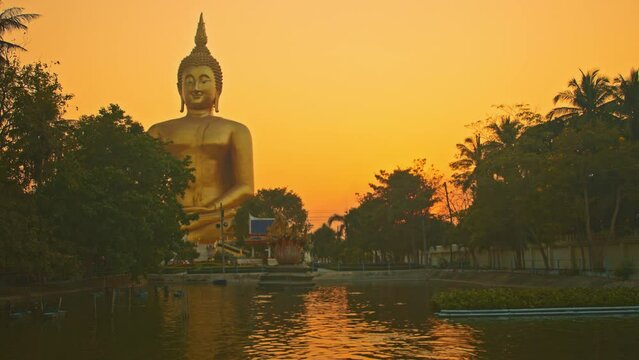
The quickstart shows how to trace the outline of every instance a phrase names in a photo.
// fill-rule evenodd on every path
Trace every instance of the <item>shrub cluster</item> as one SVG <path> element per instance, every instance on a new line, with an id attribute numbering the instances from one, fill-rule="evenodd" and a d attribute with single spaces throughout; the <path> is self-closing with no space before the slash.
<path id="1" fill-rule="evenodd" d="M 633 288 L 600 288 L 596 289 L 586 288 L 572 288 L 550 289 L 546 288 L 536 289 L 513 289 L 509 288 L 453 290 L 436 294 L 432 300 L 434 311 L 444 310 L 504 309 L 531 308 L 574 307 L 607 306 L 630 306 L 639 305 L 639 289 Z"/>

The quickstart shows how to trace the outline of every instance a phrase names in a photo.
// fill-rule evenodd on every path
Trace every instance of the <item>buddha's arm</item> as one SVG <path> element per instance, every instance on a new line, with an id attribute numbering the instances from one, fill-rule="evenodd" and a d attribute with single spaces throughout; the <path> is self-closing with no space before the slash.
<path id="1" fill-rule="evenodd" d="M 219 204 L 222 203 L 224 208 L 234 208 L 240 205 L 244 200 L 253 195 L 254 187 L 253 165 L 252 144 L 251 136 L 249 130 L 245 126 L 241 125 L 233 132 L 230 141 L 231 158 L 235 181 L 234 185 L 219 197 L 208 199 L 203 199 L 202 207 L 195 207 L 185 208 L 186 211 L 202 214 L 219 211 Z"/>
<path id="2" fill-rule="evenodd" d="M 157 124 L 150 127 L 147 132 L 150 136 L 157 139 L 161 139 L 161 135 L 158 128 Z"/>

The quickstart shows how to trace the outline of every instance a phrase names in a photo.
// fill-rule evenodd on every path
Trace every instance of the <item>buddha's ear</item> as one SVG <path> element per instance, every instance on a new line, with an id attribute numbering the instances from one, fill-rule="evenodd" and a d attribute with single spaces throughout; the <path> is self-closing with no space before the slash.
<path id="1" fill-rule="evenodd" d="M 216 113 L 219 112 L 218 106 L 219 100 L 219 95 L 216 95 L 214 101 L 213 107 L 214 107 Z"/>
<path id="2" fill-rule="evenodd" d="M 178 92 L 181 100 L 181 104 L 180 113 L 184 112 L 184 110 L 185 104 L 184 99 L 182 95 L 181 89 L 181 85 L 178 81 L 177 86 Z"/>

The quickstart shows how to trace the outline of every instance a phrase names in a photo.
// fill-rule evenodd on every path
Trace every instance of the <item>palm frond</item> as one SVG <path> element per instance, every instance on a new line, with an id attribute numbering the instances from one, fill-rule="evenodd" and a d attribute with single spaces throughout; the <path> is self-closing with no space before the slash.
<path id="1" fill-rule="evenodd" d="M 553 99 L 553 103 L 556 104 L 561 101 L 570 102 L 572 102 L 575 97 L 575 93 L 574 92 L 569 90 L 565 90 L 558 93 Z"/>
<path id="2" fill-rule="evenodd" d="M 21 12 L 25 9 L 17 7 L 4 10 L 0 15 L 0 36 L 4 33 L 8 31 L 15 30 L 26 30 L 27 28 L 26 23 L 31 21 L 39 17 L 39 14 L 24 14 Z"/>
<path id="3" fill-rule="evenodd" d="M 0 40 L 0 49 L 3 50 L 20 50 L 25 51 L 27 50 L 23 47 L 16 44 Z"/>

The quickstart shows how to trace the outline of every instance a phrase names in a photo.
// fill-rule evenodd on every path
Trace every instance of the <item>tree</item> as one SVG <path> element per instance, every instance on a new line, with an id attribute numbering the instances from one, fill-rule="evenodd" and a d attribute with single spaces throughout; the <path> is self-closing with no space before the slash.
<path id="1" fill-rule="evenodd" d="M 336 236 L 341 240 L 345 236 L 346 232 L 347 223 L 346 218 L 344 215 L 334 214 L 329 217 L 327 221 L 328 228 L 329 227 L 331 227 L 333 223 L 340 223 L 340 224 L 337 229 Z"/>
<path id="2" fill-rule="evenodd" d="M 143 274 L 157 267 L 161 261 L 183 251 L 184 232 L 180 227 L 190 221 L 177 200 L 184 193 L 189 181 L 193 180 L 188 160 L 178 160 L 166 152 L 162 143 L 146 134 L 142 126 L 135 122 L 115 104 L 100 110 L 98 115 L 85 116 L 72 128 L 70 149 L 59 162 L 56 176 L 40 189 L 39 204 L 50 226 L 50 237 L 66 252 L 74 256 L 81 265 L 90 274 L 109 272 L 127 272 L 134 276 Z"/>
<path id="3" fill-rule="evenodd" d="M 453 175 L 455 185 L 459 186 L 465 191 L 467 190 L 476 191 L 480 176 L 479 173 L 479 167 L 485 156 L 485 144 L 482 143 L 481 136 L 479 133 L 475 133 L 473 137 L 469 137 L 465 138 L 463 143 L 455 145 L 459 152 L 457 156 L 459 159 L 451 163 L 450 166 L 455 172 Z"/>
<path id="4" fill-rule="evenodd" d="M 21 66 L 16 59 L 0 68 L 0 96 L 3 100 L 0 106 L 0 161 L 6 164 L 9 171 L 6 176 L 18 184 L 26 191 L 35 191 L 40 184 L 47 181 L 54 173 L 55 161 L 62 156 L 65 137 L 69 130 L 69 122 L 61 119 L 67 103 L 73 95 L 64 94 L 56 74 L 51 72 L 48 65 L 41 63 L 30 64 Z"/>
<path id="5" fill-rule="evenodd" d="M 16 44 L 4 40 L 5 34 L 13 30 L 27 30 L 26 22 L 27 23 L 39 17 L 39 14 L 23 13 L 24 9 L 17 7 L 13 7 L 0 11 L 0 62 L 6 62 L 8 58 L 8 53 L 13 50 L 21 50 L 25 51 L 26 49 Z"/>
<path id="6" fill-rule="evenodd" d="M 25 194 L 19 186 L 5 179 L 0 179 L 0 192 L 2 196 L 0 203 L 0 272 L 16 272 L 33 275 L 35 277 L 45 269 L 38 266 L 41 262 L 33 259 L 42 259 L 45 254 L 45 245 L 38 241 L 37 232 L 38 214 L 33 198 L 30 194 Z"/>
<path id="7" fill-rule="evenodd" d="M 323 263 L 330 262 L 336 262 L 339 260 L 340 250 L 340 240 L 335 232 L 328 224 L 323 224 L 322 226 L 313 232 L 311 236 L 313 247 L 313 255 L 316 260 Z"/>
<path id="8" fill-rule="evenodd" d="M 548 119 L 559 119 L 564 120 L 579 117 L 588 117 L 605 115 L 609 113 L 611 109 L 612 99 L 612 91 L 608 77 L 598 75 L 599 71 L 597 69 L 585 73 L 580 69 L 581 77 L 578 81 L 575 77 L 568 82 L 569 89 L 560 92 L 553 98 L 553 102 L 557 104 L 563 101 L 569 105 L 554 108 L 548 115 Z"/>
<path id="9" fill-rule="evenodd" d="M 487 128 L 493 135 L 493 139 L 487 143 L 487 146 L 494 147 L 498 149 L 511 148 L 515 145 L 517 139 L 524 125 L 516 119 L 514 119 L 509 116 L 504 116 L 499 121 L 495 121 L 488 125 Z"/>
<path id="10" fill-rule="evenodd" d="M 490 116 L 487 120 L 488 124 L 484 129 L 484 136 L 489 140 L 484 143 L 483 158 L 474 171 L 481 175 L 482 185 L 473 191 L 473 200 L 471 206 L 461 213 L 458 232 L 467 238 L 465 243 L 472 255 L 475 249 L 503 248 L 513 250 L 516 255 L 516 266 L 525 267 L 523 253 L 528 244 L 536 245 L 549 266 L 544 247 L 555 241 L 557 228 L 553 219 L 563 219 L 553 211 L 561 208 L 560 203 L 553 203 L 554 198 L 561 199 L 557 194 L 547 196 L 546 158 L 554 139 L 563 127 L 560 121 L 542 121 L 542 116 L 531 110 L 525 103 L 512 106 L 500 105 L 496 107 L 502 114 Z"/>
<path id="11" fill-rule="evenodd" d="M 554 159 L 567 161 L 576 172 L 572 176 L 573 186 L 580 189 L 580 196 L 583 208 L 583 226 L 589 248 L 590 267 L 601 267 L 600 258 L 593 255 L 595 230 L 593 220 L 596 215 L 592 210 L 600 209 L 604 199 L 613 199 L 607 239 L 614 238 L 617 219 L 628 181 L 631 177 L 632 160 L 628 157 L 632 152 L 627 151 L 628 147 L 618 140 L 625 138 L 623 127 L 618 118 L 613 116 L 615 107 L 620 118 L 632 118 L 633 108 L 637 106 L 632 104 L 635 90 L 632 84 L 633 72 L 627 81 L 621 77 L 616 80 L 617 88 L 611 86 L 607 77 L 598 75 L 598 70 L 583 74 L 579 82 L 573 78 L 569 83 L 569 89 L 558 94 L 554 100 L 567 102 L 572 106 L 555 108 L 549 115 L 561 120 L 568 119 L 569 123 L 559 136 L 553 147 L 560 156 Z M 631 139 L 633 124 L 630 120 Z M 562 168 L 562 172 L 570 171 Z M 626 95 L 630 101 L 625 101 Z M 621 158 L 626 159 L 620 163 Z"/>
<path id="12" fill-rule="evenodd" d="M 379 251 L 381 257 L 380 261 L 401 261 L 404 256 L 410 256 L 415 260 L 419 259 L 417 250 L 422 247 L 422 237 L 423 233 L 422 220 L 431 216 L 429 210 L 437 200 L 436 190 L 441 182 L 441 177 L 431 168 L 429 174 L 425 170 L 425 160 L 417 160 L 412 167 L 403 169 L 399 168 L 392 172 L 382 171 L 375 175 L 376 183 L 370 185 L 371 191 L 361 196 L 359 207 L 349 210 L 344 219 L 348 224 L 346 240 L 345 244 L 347 251 L 351 251 L 350 258 L 357 256 L 361 262 L 367 254 L 375 259 Z"/>
<path id="13" fill-rule="evenodd" d="M 40 63 L 22 65 L 14 58 L 0 65 L 0 157 L 0 192 L 4 195 L 0 208 L 0 247 L 4 256 L 0 263 L 0 268 L 23 273 L 35 279 L 42 279 L 47 274 L 71 272 L 78 269 L 71 264 L 72 260 L 47 238 L 48 229 L 45 218 L 37 206 L 37 191 L 40 185 L 47 182 L 55 175 L 57 161 L 63 156 L 68 126 L 68 122 L 61 119 L 66 103 L 72 96 L 63 93 L 55 73 L 51 72 L 47 65 Z"/>
<path id="14" fill-rule="evenodd" d="M 344 217 L 350 226 L 344 230 L 346 230 L 345 240 L 343 244 L 342 260 L 349 262 L 357 262 L 369 258 L 374 262 L 381 261 L 388 261 L 391 249 L 389 239 L 393 236 L 389 233 L 390 229 L 388 222 L 387 210 L 382 199 L 370 196 L 366 197 L 360 197 L 358 206 L 349 210 Z"/>
<path id="15" fill-rule="evenodd" d="M 249 231 L 248 227 L 249 219 L 249 214 L 256 217 L 273 218 L 279 213 L 290 222 L 294 232 L 306 235 L 309 230 L 311 225 L 308 221 L 308 213 L 304 206 L 301 198 L 294 192 L 285 188 L 273 188 L 271 189 L 260 189 L 255 196 L 242 204 L 238 209 L 233 221 L 233 225 L 236 239 L 241 242 L 248 236 Z"/>
<path id="16" fill-rule="evenodd" d="M 629 122 L 629 126 L 630 139 L 633 141 L 639 141 L 639 71 L 635 69 L 631 69 L 630 74 L 627 79 L 620 75 L 615 79 L 615 98 L 618 108 L 618 112 L 621 118 Z"/>

